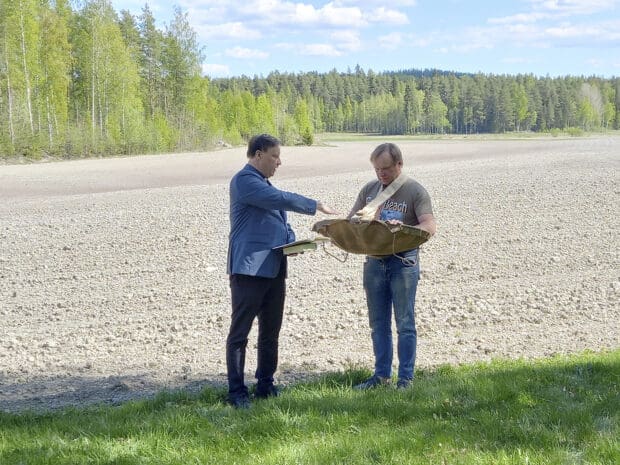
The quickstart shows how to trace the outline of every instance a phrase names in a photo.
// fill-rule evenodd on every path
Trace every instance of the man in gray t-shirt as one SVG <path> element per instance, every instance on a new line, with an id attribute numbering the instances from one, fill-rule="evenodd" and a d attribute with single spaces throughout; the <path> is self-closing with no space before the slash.
<path id="1" fill-rule="evenodd" d="M 414 249 L 394 255 L 377 257 L 367 256 L 364 266 L 364 282 L 375 361 L 374 373 L 368 380 L 355 386 L 356 389 L 366 389 L 386 384 L 391 382 L 393 350 L 391 324 L 391 316 L 393 308 L 398 335 L 397 349 L 399 362 L 397 388 L 407 388 L 413 379 L 416 352 L 417 338 L 415 323 L 415 300 L 419 271 L 418 250 Z M 431 199 L 425 188 L 415 180 L 408 178 L 400 188 L 376 210 L 375 218 L 391 224 L 407 224 L 424 230 L 433 235 L 436 231 L 436 224 L 432 209 Z M 361 190 L 349 215 L 352 216 L 375 198 L 378 194 L 401 174 L 403 163 L 402 153 L 396 144 L 386 143 L 378 146 L 372 153 L 370 159 L 377 176 L 377 180 L 369 182 Z"/>
<path id="2" fill-rule="evenodd" d="M 420 227 L 420 223 L 419 216 L 433 214 L 431 200 L 429 195 L 424 187 L 415 180 L 408 178 L 400 188 L 387 200 L 383 204 L 377 211 L 376 219 L 392 223 L 401 223 L 413 226 Z M 352 209 L 350 216 L 361 209 L 370 202 L 386 187 L 379 179 L 368 183 L 362 188 Z"/>

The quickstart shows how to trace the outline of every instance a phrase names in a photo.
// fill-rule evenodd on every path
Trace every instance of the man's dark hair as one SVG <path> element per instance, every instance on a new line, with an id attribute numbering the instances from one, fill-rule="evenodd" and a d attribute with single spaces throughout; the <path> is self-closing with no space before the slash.
<path id="1" fill-rule="evenodd" d="M 265 151 L 272 147 L 281 145 L 278 139 L 268 134 L 261 134 L 252 137 L 248 143 L 247 158 L 253 158 L 258 150 Z"/>

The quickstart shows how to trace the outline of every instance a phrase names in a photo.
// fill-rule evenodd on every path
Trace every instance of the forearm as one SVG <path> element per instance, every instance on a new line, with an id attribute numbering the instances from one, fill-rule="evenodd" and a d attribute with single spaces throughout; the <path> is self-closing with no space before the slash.
<path id="1" fill-rule="evenodd" d="M 425 214 L 427 215 L 422 215 L 418 218 L 419 222 L 416 227 L 425 231 L 431 234 L 431 236 L 435 234 L 437 229 L 437 225 L 434 216 L 430 214 Z"/>

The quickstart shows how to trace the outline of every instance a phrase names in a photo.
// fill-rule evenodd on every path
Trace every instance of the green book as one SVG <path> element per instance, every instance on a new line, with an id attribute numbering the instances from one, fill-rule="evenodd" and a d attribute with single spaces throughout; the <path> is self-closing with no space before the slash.
<path id="1" fill-rule="evenodd" d="M 317 250 L 317 241 L 328 240 L 327 238 L 316 238 L 314 239 L 305 239 L 296 241 L 273 248 L 276 249 L 282 249 L 284 255 L 288 255 L 298 253 L 302 253 L 307 250 Z"/>

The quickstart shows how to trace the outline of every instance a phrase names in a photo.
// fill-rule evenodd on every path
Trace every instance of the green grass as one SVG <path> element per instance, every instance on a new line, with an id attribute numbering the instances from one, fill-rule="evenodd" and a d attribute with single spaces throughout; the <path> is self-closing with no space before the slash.
<path id="1" fill-rule="evenodd" d="M 600 136 L 616 136 L 620 135 L 620 131 L 616 130 L 611 130 L 603 132 L 585 132 L 575 128 L 570 128 L 565 131 L 555 129 L 548 132 L 532 132 L 528 131 L 520 132 L 494 133 L 468 134 L 430 134 L 408 135 L 390 135 L 358 133 L 318 133 L 315 137 L 315 145 L 328 145 L 339 142 L 371 142 L 379 144 L 384 141 L 403 142 L 407 141 L 411 142 L 420 141 L 440 140 L 444 141 L 453 140 L 502 141 L 500 140 L 531 139 L 542 139 L 565 138 Z"/>
<path id="2" fill-rule="evenodd" d="M 0 464 L 107 464 L 278 464 L 620 464 L 620 354 L 619 350 L 532 361 L 497 361 L 457 367 L 447 366 L 417 372 L 413 388 L 406 391 L 384 388 L 367 392 L 352 391 L 350 386 L 366 377 L 369 372 L 354 369 L 325 376 L 317 381 L 288 387 L 279 398 L 255 402 L 249 411 L 237 411 L 223 403 L 225 391 L 208 388 L 198 395 L 183 393 L 163 393 L 152 400 L 135 401 L 118 406 L 75 408 L 47 413 L 0 414 Z"/>

